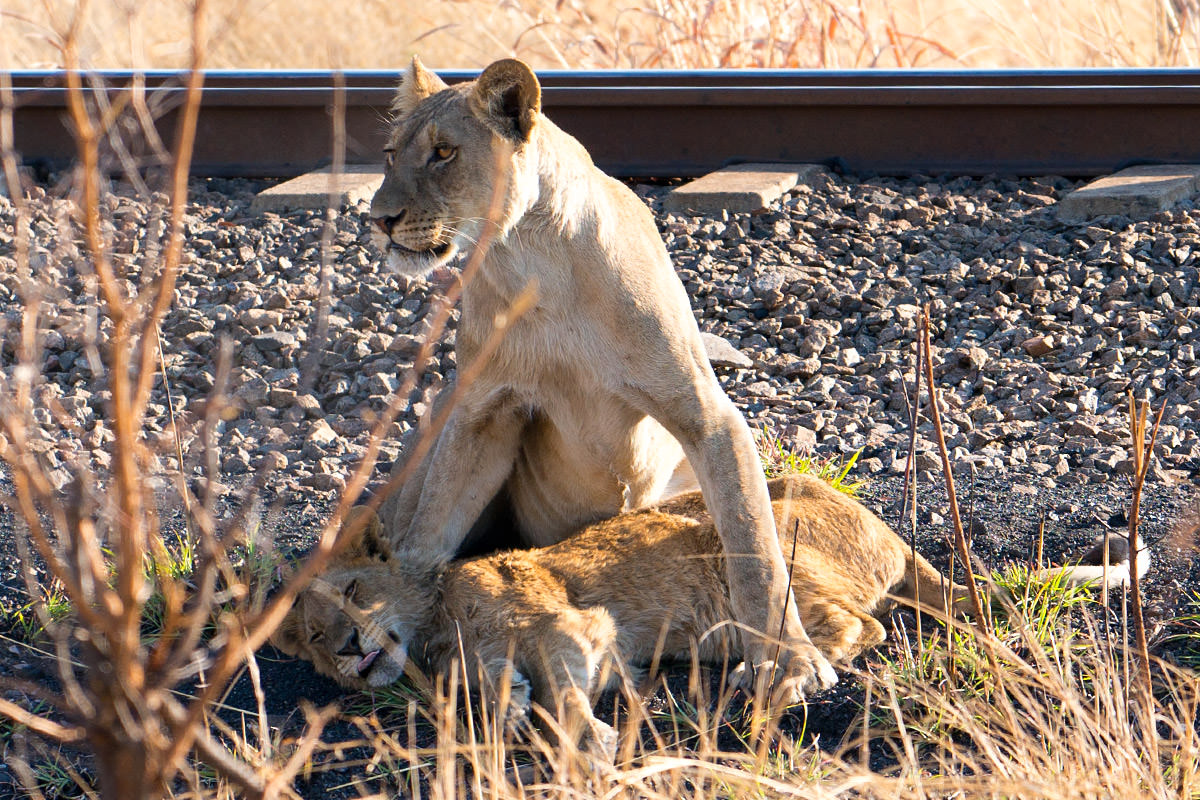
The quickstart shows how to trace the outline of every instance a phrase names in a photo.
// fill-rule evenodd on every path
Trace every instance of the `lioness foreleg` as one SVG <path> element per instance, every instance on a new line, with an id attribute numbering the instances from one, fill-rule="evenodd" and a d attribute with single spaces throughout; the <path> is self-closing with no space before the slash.
<path id="1" fill-rule="evenodd" d="M 649 389 L 640 397 L 645 409 L 679 440 L 700 484 L 704 500 L 713 519 L 724 550 L 731 603 L 735 618 L 743 627 L 745 663 L 739 673 L 744 687 L 755 692 L 765 684 L 786 702 L 796 702 L 811 688 L 828 688 L 838 680 L 828 660 L 812 644 L 797 613 L 776 531 L 765 479 L 749 427 L 711 375 L 698 370 L 686 380 L 676 379 L 674 386 L 691 386 L 692 392 L 659 393 Z"/>
<path id="2" fill-rule="evenodd" d="M 429 435 L 423 424 L 406 434 L 401 444 L 401 456 L 392 467 L 389 478 L 395 480 L 403 476 L 405 482 L 392 490 L 379 507 L 378 514 L 386 536 L 394 542 L 408 531 L 415 514 L 436 445 L 436 440 L 427 448 L 422 448 L 422 438 Z M 426 419 L 437 419 L 453 396 L 455 384 L 451 383 L 440 390 L 433 400 Z M 412 461 L 419 456 L 419 461 Z"/>
<path id="3" fill-rule="evenodd" d="M 452 413 L 431 454 L 416 509 L 406 534 L 401 537 L 399 548 L 436 557 L 452 557 L 481 513 L 509 476 L 518 451 L 521 434 L 528 421 L 528 414 L 507 395 L 463 401 Z"/>

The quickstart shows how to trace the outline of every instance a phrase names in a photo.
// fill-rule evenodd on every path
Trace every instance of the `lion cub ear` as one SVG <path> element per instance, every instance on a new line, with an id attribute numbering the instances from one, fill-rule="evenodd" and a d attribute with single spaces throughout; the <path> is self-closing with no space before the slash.
<path id="1" fill-rule="evenodd" d="M 540 108 L 540 86 L 534 73 L 524 62 L 514 59 L 503 59 L 490 64 L 477 79 L 471 101 L 473 112 L 486 124 L 502 136 L 518 142 L 528 142 Z"/>
<path id="2" fill-rule="evenodd" d="M 290 611 L 286 614 L 283 620 L 269 638 L 270 643 L 277 649 L 288 655 L 297 655 L 300 651 L 301 644 L 304 638 L 304 624 L 300 610 L 299 599 Z"/>
<path id="3" fill-rule="evenodd" d="M 355 506 L 349 510 L 342 524 L 339 537 L 346 542 L 340 558 L 347 561 L 365 558 L 370 560 L 387 561 L 391 555 L 391 548 L 384 536 L 381 522 L 376 512 L 368 506 Z"/>
<path id="4" fill-rule="evenodd" d="M 448 87 L 435 73 L 425 68 L 415 54 L 408 69 L 402 77 L 397 88 L 397 93 L 391 105 L 391 109 L 397 117 L 404 117 L 411 113 L 420 101 Z"/>

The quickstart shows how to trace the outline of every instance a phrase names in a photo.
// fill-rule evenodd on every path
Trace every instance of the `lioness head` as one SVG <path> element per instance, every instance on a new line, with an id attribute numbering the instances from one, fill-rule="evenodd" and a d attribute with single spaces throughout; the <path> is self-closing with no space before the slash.
<path id="1" fill-rule="evenodd" d="M 351 511 L 340 533 L 350 539 L 329 570 L 304 590 L 270 640 L 279 650 L 312 662 L 317 671 L 352 689 L 386 686 L 398 680 L 403 673 L 413 633 L 428 623 L 437 601 L 437 570 L 431 567 L 400 564 L 382 537 L 378 516 L 362 507 Z"/>
<path id="2" fill-rule="evenodd" d="M 449 87 L 414 57 L 393 101 L 394 125 L 386 150 L 385 179 L 371 202 L 372 236 L 393 267 L 406 274 L 421 275 L 450 261 L 459 251 L 478 240 L 491 218 L 502 238 L 538 197 L 536 154 L 531 143 L 540 112 L 540 85 L 530 68 L 519 60 L 505 59 L 489 65 L 476 81 Z"/>

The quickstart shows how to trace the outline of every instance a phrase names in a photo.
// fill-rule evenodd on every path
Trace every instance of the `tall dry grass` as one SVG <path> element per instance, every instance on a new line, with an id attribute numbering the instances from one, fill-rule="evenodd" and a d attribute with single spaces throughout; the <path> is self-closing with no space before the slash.
<path id="1" fill-rule="evenodd" d="M 207 64 L 215 68 L 398 69 L 416 52 L 434 68 L 477 68 L 499 57 L 518 55 L 538 68 L 714 68 L 723 67 L 886 68 L 929 67 L 1135 67 L 1200 65 L 1200 2 L 1196 0 L 1064 0 L 1045 3 L 1026 0 L 575 0 L 448 0 L 432 3 L 419 0 L 364 0 L 354 3 L 331 3 L 324 0 L 211 0 L 216 32 Z M 0 69 L 61 67 L 52 32 L 77 4 L 84 8 L 78 42 L 84 62 L 89 67 L 180 68 L 187 65 L 187 0 L 96 0 L 86 3 L 51 0 L 0 0 Z"/>

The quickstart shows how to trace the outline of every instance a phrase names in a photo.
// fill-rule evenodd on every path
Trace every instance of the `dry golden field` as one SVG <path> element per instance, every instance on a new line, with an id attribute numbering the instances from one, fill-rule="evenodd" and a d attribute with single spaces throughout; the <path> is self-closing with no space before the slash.
<path id="1" fill-rule="evenodd" d="M 211 0 L 209 66 L 216 68 L 398 68 L 415 52 L 436 68 L 473 68 L 501 56 L 518 55 L 540 68 L 869 67 L 1113 67 L 1194 66 L 1200 63 L 1200 0 L 710 0 L 359 0 L 353 3 L 324 0 Z M 88 5 L 78 40 L 85 67 L 172 68 L 186 64 L 190 0 L 95 0 Z M 49 68 L 62 64 L 57 42 L 76 3 L 70 0 L 0 0 L 0 68 Z"/>

